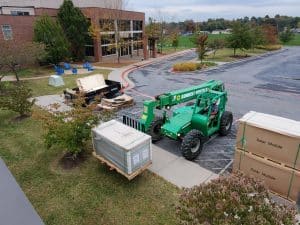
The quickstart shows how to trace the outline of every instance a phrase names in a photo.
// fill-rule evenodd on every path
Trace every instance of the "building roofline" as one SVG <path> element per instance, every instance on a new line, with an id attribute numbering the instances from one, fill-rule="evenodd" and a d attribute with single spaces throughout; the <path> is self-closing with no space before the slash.
<path id="1" fill-rule="evenodd" d="M 36 8 L 33 6 L 15 6 L 7 5 L 3 5 L 5 6 L 0 6 L 0 8 L 6 7 L 10 7 L 21 8 Z"/>
<path id="2" fill-rule="evenodd" d="M 45 9 L 58 10 L 59 8 L 42 7 L 28 6 L 21 6 L 7 5 L 3 5 L 5 6 L 0 6 L 0 8 L 5 7 L 9 7 L 24 8 L 28 8 L 41 9 Z M 93 6 L 89 7 L 77 7 L 80 9 L 87 9 L 91 8 L 98 9 L 119 10 L 119 9 L 108 8 L 98 7 Z M 136 11 L 130 10 L 123 10 L 121 11 L 128 12 L 144 14 L 145 16 L 145 12 Z"/>
<path id="3" fill-rule="evenodd" d="M 120 10 L 125 12 L 129 12 L 130 14 L 130 12 L 144 14 L 146 13 L 144 12 L 137 11 L 129 10 L 116 9 L 110 8 L 96 7 L 78 7 L 81 9 L 89 9 L 90 8 L 101 9 L 116 10 Z"/>

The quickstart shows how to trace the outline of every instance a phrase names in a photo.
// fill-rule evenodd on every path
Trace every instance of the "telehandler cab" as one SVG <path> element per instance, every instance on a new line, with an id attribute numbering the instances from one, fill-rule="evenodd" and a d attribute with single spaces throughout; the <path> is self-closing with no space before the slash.
<path id="1" fill-rule="evenodd" d="M 199 85 L 184 89 L 163 94 L 156 97 L 155 100 L 145 101 L 143 113 L 141 119 L 137 121 L 126 116 L 123 117 L 123 123 L 127 125 L 135 128 L 151 135 L 154 142 L 160 140 L 164 135 L 175 140 L 181 140 L 181 150 L 182 154 L 186 159 L 191 160 L 195 159 L 201 152 L 204 142 L 211 136 L 216 133 L 225 136 L 230 132 L 233 120 L 233 117 L 231 112 L 226 111 L 227 93 L 225 90 L 223 82 L 212 80 Z M 173 106 L 187 102 L 189 103 L 174 110 L 172 116 L 168 117 L 166 110 L 170 110 Z M 162 116 L 155 115 L 155 109 L 159 110 L 163 110 Z M 193 100 L 195 102 L 189 102 Z"/>

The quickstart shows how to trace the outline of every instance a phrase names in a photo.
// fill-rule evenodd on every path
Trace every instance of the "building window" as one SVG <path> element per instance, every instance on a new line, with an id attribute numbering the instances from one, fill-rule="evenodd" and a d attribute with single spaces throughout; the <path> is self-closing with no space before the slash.
<path id="1" fill-rule="evenodd" d="M 114 20 L 108 19 L 101 19 L 99 20 L 100 30 L 103 32 L 115 31 L 115 27 Z"/>
<path id="2" fill-rule="evenodd" d="M 118 23 L 119 32 L 120 31 L 131 31 L 131 29 L 130 20 L 120 20 Z"/>
<path id="3" fill-rule="evenodd" d="M 16 16 L 29 16 L 30 15 L 29 12 L 23 11 L 11 11 L 11 15 Z"/>
<path id="4" fill-rule="evenodd" d="M 141 33 L 133 33 L 133 40 L 135 41 L 139 41 L 143 40 L 143 34 Z"/>
<path id="5" fill-rule="evenodd" d="M 6 24 L 7 25 L 2 25 L 2 31 L 4 39 L 5 40 L 9 40 L 13 39 L 12 30 L 11 26 Z"/>
<path id="6" fill-rule="evenodd" d="M 102 56 L 106 56 L 116 54 L 116 48 L 112 46 L 102 46 Z"/>
<path id="7" fill-rule="evenodd" d="M 113 34 L 109 35 L 105 35 L 101 36 L 101 45 L 107 45 L 115 43 L 115 35 Z"/>
<path id="8" fill-rule="evenodd" d="M 133 30 L 135 31 L 139 31 L 143 30 L 143 21 L 133 21 Z"/>

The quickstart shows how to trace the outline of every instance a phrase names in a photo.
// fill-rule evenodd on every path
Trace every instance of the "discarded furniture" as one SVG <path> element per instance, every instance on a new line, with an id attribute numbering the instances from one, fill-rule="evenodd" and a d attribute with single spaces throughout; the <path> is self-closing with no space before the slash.
<path id="1" fill-rule="evenodd" d="M 119 95 L 120 95 L 120 91 L 122 87 L 120 82 L 118 82 L 110 80 L 105 80 L 102 74 L 97 74 L 93 75 L 82 78 L 80 78 L 76 80 L 77 86 L 76 88 L 64 90 L 64 95 L 66 100 L 71 100 L 71 101 L 75 99 L 80 95 L 82 95 L 85 99 L 86 103 L 89 104 L 94 101 L 96 97 L 103 98 L 101 97 L 109 98 L 113 98 Z"/>
<path id="2" fill-rule="evenodd" d="M 134 102 L 133 98 L 125 94 L 121 95 L 114 98 L 109 99 L 107 98 L 103 98 L 101 99 L 101 103 L 99 104 L 98 105 L 99 108 L 102 109 L 110 111 L 117 110 L 127 107 L 131 106 L 135 103 Z"/>

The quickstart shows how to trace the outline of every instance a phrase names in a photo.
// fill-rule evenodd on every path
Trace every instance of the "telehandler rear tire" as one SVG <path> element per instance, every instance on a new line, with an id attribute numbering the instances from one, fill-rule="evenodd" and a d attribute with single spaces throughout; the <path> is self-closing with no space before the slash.
<path id="1" fill-rule="evenodd" d="M 220 128 L 219 133 L 221 136 L 225 136 L 228 135 L 231 129 L 233 120 L 233 116 L 231 112 L 227 111 L 225 111 L 222 116 L 221 119 L 220 124 Z"/>
<path id="2" fill-rule="evenodd" d="M 161 129 L 162 125 L 163 127 L 163 123 L 164 123 L 162 118 L 160 117 L 156 117 L 152 122 L 150 125 L 150 128 L 148 133 L 152 138 L 152 142 L 156 142 L 160 140 L 162 138 Z"/>
<path id="3" fill-rule="evenodd" d="M 181 150 L 183 157 L 184 157 L 188 160 L 194 160 L 201 152 L 203 147 L 204 139 L 204 138 L 200 131 L 193 129 L 195 130 L 192 130 L 188 133 L 186 135 L 183 139 L 181 146 Z"/>

